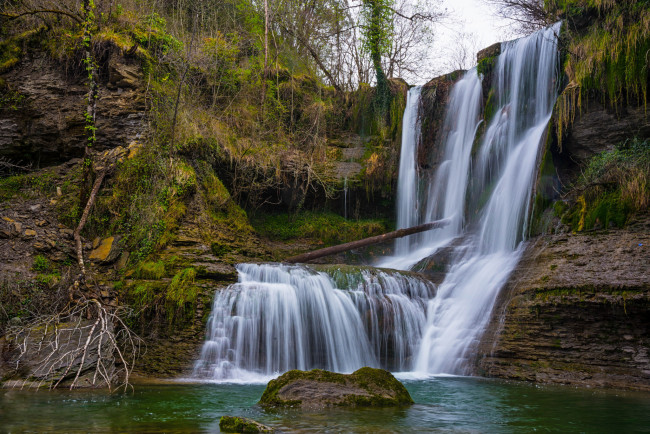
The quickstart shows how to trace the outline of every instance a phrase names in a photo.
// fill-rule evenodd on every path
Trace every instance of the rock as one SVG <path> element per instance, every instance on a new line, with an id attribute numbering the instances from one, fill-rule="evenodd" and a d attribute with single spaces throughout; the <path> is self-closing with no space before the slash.
<path id="1" fill-rule="evenodd" d="M 650 242 L 649 217 L 644 217 L 636 228 L 631 225 L 626 229 L 570 235 L 549 235 L 530 240 L 518 265 L 497 298 L 490 322 L 476 350 L 476 375 L 582 386 L 623 388 L 650 391 L 650 362 L 646 357 L 650 332 L 650 264 L 645 246 Z M 640 244 L 645 247 L 629 249 Z"/>
<path id="2" fill-rule="evenodd" d="M 503 43 L 499 42 L 481 50 L 477 54 L 477 63 L 481 62 L 481 60 L 498 56 L 501 54 L 501 48 L 502 44 Z"/>
<path id="3" fill-rule="evenodd" d="M 83 155 L 85 142 L 84 118 L 86 86 L 82 75 L 71 76 L 64 65 L 35 50 L 30 50 L 30 55 L 2 76 L 12 89 L 19 89 L 27 103 L 19 110 L 3 110 L 0 114 L 0 155 L 13 160 L 26 162 L 37 161 L 42 165 L 50 165 Z M 110 50 L 106 50 L 110 65 L 109 78 L 114 85 L 100 86 L 97 107 L 97 141 L 94 149 L 100 151 L 129 143 L 146 130 L 144 121 L 145 103 L 144 93 L 141 89 L 142 77 L 141 66 Z"/>
<path id="4" fill-rule="evenodd" d="M 68 238 L 73 238 L 74 234 L 74 231 L 71 229 L 60 229 L 59 232 L 63 235 Z"/>
<path id="5" fill-rule="evenodd" d="M 43 207 L 39 204 L 34 205 L 30 206 L 30 211 L 35 212 L 37 212 Z"/>
<path id="6" fill-rule="evenodd" d="M 41 251 L 45 251 L 50 250 L 50 246 L 44 243 L 40 242 L 36 242 L 31 246 L 35 249 Z"/>
<path id="7" fill-rule="evenodd" d="M 217 262 L 213 263 L 201 262 L 195 262 L 193 265 L 199 277 L 212 279 L 222 281 L 229 281 L 236 282 L 238 274 L 236 269 L 232 266 L 227 264 Z"/>
<path id="8" fill-rule="evenodd" d="M 219 423 L 220 432 L 231 433 L 270 433 L 275 431 L 271 428 L 259 423 L 251 419 L 241 417 L 227 416 L 222 416 Z"/>
<path id="9" fill-rule="evenodd" d="M 57 196 L 60 196 L 58 197 L 62 196 L 62 192 L 61 187 L 57 186 L 56 191 Z"/>
<path id="10" fill-rule="evenodd" d="M 91 261 L 103 264 L 109 264 L 115 261 L 119 257 L 120 251 L 118 246 L 119 242 L 119 237 L 107 237 L 109 238 L 102 239 L 98 247 L 89 253 L 89 258 Z"/>
<path id="11" fill-rule="evenodd" d="M 21 234 L 22 232 L 22 224 L 19 222 L 13 222 L 15 232 L 18 234 Z"/>
<path id="12" fill-rule="evenodd" d="M 42 227 L 47 225 L 47 221 L 45 220 L 39 220 L 35 222 L 36 226 L 41 227 Z"/>
<path id="13" fill-rule="evenodd" d="M 129 257 L 129 252 L 122 252 L 117 262 L 115 267 L 118 269 L 122 269 L 126 267 Z"/>
<path id="14" fill-rule="evenodd" d="M 37 232 L 31 229 L 26 229 L 24 233 L 24 236 L 28 238 L 32 238 L 37 236 Z"/>
<path id="15" fill-rule="evenodd" d="M 406 389 L 390 372 L 380 369 L 364 367 L 351 374 L 340 374 L 318 369 L 307 371 L 292 370 L 269 382 L 259 402 L 261 406 L 315 408 L 337 406 L 360 407 L 383 407 L 407 405 L 413 404 L 413 400 Z"/>

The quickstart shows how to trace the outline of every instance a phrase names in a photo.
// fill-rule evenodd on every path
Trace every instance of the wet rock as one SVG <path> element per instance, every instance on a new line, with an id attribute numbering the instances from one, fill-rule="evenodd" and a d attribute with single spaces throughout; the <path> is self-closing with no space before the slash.
<path id="1" fill-rule="evenodd" d="M 273 429 L 251 419 L 241 417 L 227 416 L 222 416 L 219 423 L 220 432 L 231 433 L 270 433 L 275 431 Z"/>
<path id="2" fill-rule="evenodd" d="M 259 402 L 261 406 L 316 408 L 337 406 L 358 407 L 384 407 L 409 405 L 414 403 L 406 389 L 390 372 L 380 369 L 364 367 L 351 374 L 341 374 L 317 369 L 309 371 L 292 370 L 269 382 Z"/>
<path id="3" fill-rule="evenodd" d="M 94 262 L 102 264 L 109 264 L 114 262 L 118 258 L 120 254 L 119 243 L 119 237 L 107 237 L 109 238 L 102 239 L 97 248 L 91 251 L 89 255 L 89 259 Z"/>

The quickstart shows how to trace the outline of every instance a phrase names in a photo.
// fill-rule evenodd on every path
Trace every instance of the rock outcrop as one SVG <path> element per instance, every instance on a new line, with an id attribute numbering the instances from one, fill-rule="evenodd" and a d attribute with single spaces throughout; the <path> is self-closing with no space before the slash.
<path id="1" fill-rule="evenodd" d="M 43 166 L 59 163 L 82 156 L 86 141 L 84 116 L 87 88 L 81 75 L 68 70 L 44 53 L 31 52 L 13 68 L 0 76 L 2 87 L 0 93 L 13 95 L 18 102 L 14 107 L 7 107 L 0 111 L 0 155 L 13 161 Z M 139 87 L 142 77 L 141 68 L 136 60 L 114 53 L 108 61 L 109 73 L 100 83 L 97 104 L 97 139 L 95 149 L 99 151 L 121 145 L 125 146 L 145 135 L 145 94 Z"/>
<path id="2" fill-rule="evenodd" d="M 524 256 L 498 300 L 491 323 L 478 350 L 477 374 L 539 382 L 650 390 L 650 264 L 648 250 L 650 243 L 650 221 L 646 218 L 630 225 L 628 229 L 596 232 L 575 235 L 567 234 L 540 237 L 530 242 Z"/>
<path id="3" fill-rule="evenodd" d="M 361 407 L 382 407 L 408 405 L 414 403 L 405 387 L 386 370 L 364 367 L 349 375 L 336 373 L 317 369 L 310 371 L 291 370 L 269 383 L 260 400 L 260 405 L 274 407 L 289 407 L 316 408 L 338 406 Z"/>

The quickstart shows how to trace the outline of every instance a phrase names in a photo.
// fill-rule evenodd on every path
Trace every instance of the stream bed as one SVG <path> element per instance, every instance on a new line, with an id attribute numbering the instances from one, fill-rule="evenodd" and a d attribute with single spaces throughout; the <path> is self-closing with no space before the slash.
<path id="1" fill-rule="evenodd" d="M 650 393 L 584 389 L 556 386 L 543 386 L 468 377 L 436 377 L 425 380 L 403 380 L 416 404 L 408 408 L 304 411 L 295 409 L 265 410 L 255 405 L 266 386 L 261 384 L 190 383 L 148 385 L 137 385 L 134 392 L 126 395 L 94 390 L 62 391 L 45 391 L 0 389 L 0 432 L 219 432 L 219 418 L 225 414 L 248 417 L 285 432 L 367 432 L 380 433 L 437 432 L 650 432 Z"/>

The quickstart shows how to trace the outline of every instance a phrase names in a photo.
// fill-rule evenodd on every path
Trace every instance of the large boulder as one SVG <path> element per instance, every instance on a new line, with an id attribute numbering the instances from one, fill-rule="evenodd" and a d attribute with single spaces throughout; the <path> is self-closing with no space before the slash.
<path id="1" fill-rule="evenodd" d="M 389 372 L 381 369 L 364 367 L 351 374 L 340 374 L 318 369 L 307 371 L 293 370 L 286 373 L 269 383 L 260 400 L 259 404 L 263 406 L 313 408 L 339 406 L 358 407 L 383 407 L 409 405 L 414 403 L 406 388 Z"/>

